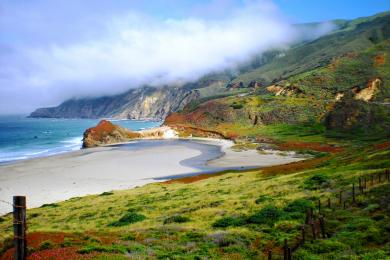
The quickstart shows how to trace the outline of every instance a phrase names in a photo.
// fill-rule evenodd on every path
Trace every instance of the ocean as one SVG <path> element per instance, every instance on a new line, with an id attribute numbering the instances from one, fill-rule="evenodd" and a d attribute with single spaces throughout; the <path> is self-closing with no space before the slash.
<path id="1" fill-rule="evenodd" d="M 94 126 L 101 120 L 97 119 L 42 119 L 28 118 L 25 116 L 0 116 L 0 163 L 32 158 L 48 156 L 81 149 L 83 132 L 88 128 Z M 110 120 L 114 123 L 132 130 L 140 130 L 155 127 L 161 125 L 161 122 L 151 121 L 129 120 Z"/>

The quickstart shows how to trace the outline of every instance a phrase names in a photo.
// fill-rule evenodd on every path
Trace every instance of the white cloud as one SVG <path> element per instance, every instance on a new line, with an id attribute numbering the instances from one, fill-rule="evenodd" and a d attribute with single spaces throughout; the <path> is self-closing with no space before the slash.
<path id="1" fill-rule="evenodd" d="M 81 36 L 75 27 L 77 37 L 72 38 L 68 28 L 65 30 L 69 39 L 58 41 L 51 39 L 43 44 L 35 43 L 30 45 L 27 43 L 11 45 L 13 52 L 8 54 L 0 54 L 0 111 L 14 111 L 20 106 L 17 102 L 25 101 L 21 111 L 44 105 L 54 105 L 59 102 L 72 97 L 95 96 L 106 94 L 115 94 L 143 84 L 152 84 L 157 85 L 194 80 L 209 72 L 232 67 L 249 59 L 253 54 L 260 53 L 270 48 L 284 46 L 296 40 L 302 34 L 283 19 L 276 6 L 270 1 L 247 1 L 242 7 L 231 12 L 224 18 L 214 19 L 197 17 L 183 18 L 155 19 L 141 12 L 134 11 L 107 16 L 102 20 L 93 20 L 85 30 L 85 23 L 82 30 L 88 37 Z M 9 103 L 10 96 L 15 96 L 16 102 Z M 217 1 L 211 8 L 215 8 L 224 1 Z M 321 34 L 329 31 L 322 28 Z M 44 29 L 51 27 L 46 24 Z"/>

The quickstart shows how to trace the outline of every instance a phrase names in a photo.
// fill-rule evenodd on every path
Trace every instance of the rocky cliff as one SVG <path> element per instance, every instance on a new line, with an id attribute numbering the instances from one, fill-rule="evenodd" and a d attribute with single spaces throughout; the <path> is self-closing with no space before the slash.
<path id="1" fill-rule="evenodd" d="M 170 112 L 179 110 L 191 101 L 198 98 L 198 93 L 185 88 L 173 87 L 154 88 L 152 87 L 144 87 L 140 88 L 132 89 L 125 93 L 118 95 L 98 98 L 76 99 L 69 100 L 56 107 L 45 108 L 41 108 L 31 113 L 30 117 L 37 118 L 105 118 L 128 119 L 150 119 L 163 120 Z"/>
<path id="2" fill-rule="evenodd" d="M 83 141 L 83 148 L 88 148 L 100 146 L 105 145 L 127 142 L 133 139 L 164 139 L 175 138 L 177 135 L 175 131 L 169 127 L 165 126 L 139 131 L 132 131 L 114 124 L 106 120 L 101 120 L 97 126 L 88 129 L 84 132 Z"/>

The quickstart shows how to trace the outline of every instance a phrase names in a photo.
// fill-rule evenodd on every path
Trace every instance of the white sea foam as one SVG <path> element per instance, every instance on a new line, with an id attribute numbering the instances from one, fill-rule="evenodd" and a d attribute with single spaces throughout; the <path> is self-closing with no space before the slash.
<path id="1" fill-rule="evenodd" d="M 60 141 L 58 146 L 51 148 L 47 149 L 31 148 L 29 151 L 28 149 L 15 152 L 4 152 L 0 153 L 0 163 L 28 159 L 45 156 L 49 156 L 53 155 L 60 154 L 71 151 L 75 151 L 81 149 L 82 145 L 82 137 L 78 136 L 80 137 L 75 137 Z"/>

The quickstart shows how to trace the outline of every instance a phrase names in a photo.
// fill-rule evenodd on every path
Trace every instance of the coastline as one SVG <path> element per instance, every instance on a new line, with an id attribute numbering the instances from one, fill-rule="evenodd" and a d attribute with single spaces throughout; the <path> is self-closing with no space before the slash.
<path id="1" fill-rule="evenodd" d="M 222 170 L 247 168 L 256 166 L 261 167 L 296 161 L 304 159 L 291 156 L 280 156 L 278 160 L 273 160 L 262 166 L 263 161 L 259 159 L 260 165 L 245 165 L 250 161 L 263 156 L 255 151 L 248 151 L 236 152 L 231 150 L 232 141 L 206 138 L 192 138 L 190 139 L 149 140 L 137 140 L 126 143 L 80 150 L 52 156 L 20 161 L 0 166 L 0 196 L 2 200 L 10 201 L 13 195 L 27 195 L 29 208 L 38 207 L 44 204 L 57 202 L 76 197 L 116 190 L 130 189 L 150 183 L 166 181 L 171 179 L 221 171 Z M 0 215 L 10 212 L 10 207 L 1 203 L 0 208 Z M 234 155 L 247 158 L 240 158 L 241 165 L 232 166 Z"/>

